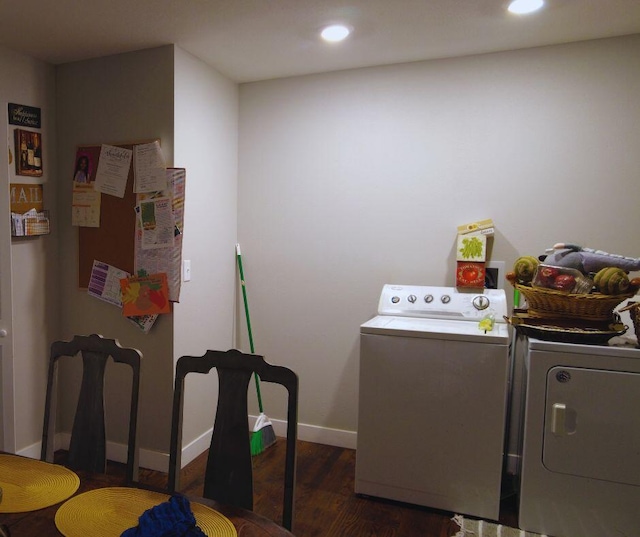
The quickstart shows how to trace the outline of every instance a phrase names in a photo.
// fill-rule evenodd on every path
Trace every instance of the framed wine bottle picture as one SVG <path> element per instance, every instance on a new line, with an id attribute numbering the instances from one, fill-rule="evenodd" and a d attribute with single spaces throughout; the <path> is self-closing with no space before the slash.
<path id="1" fill-rule="evenodd" d="M 15 153 L 16 175 L 39 177 L 43 175 L 42 142 L 42 137 L 41 133 L 33 131 L 20 129 L 15 129 L 14 133 L 15 137 Z"/>

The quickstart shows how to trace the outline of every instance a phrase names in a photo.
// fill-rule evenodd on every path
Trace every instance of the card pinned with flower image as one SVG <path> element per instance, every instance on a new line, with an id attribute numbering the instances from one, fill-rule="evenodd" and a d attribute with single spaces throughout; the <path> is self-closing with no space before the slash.
<path id="1" fill-rule="evenodd" d="M 134 316 L 170 313 L 171 309 L 168 297 L 169 296 L 166 272 L 149 275 L 142 275 L 121 279 L 120 282 L 122 293 L 123 315 L 127 317 Z"/>

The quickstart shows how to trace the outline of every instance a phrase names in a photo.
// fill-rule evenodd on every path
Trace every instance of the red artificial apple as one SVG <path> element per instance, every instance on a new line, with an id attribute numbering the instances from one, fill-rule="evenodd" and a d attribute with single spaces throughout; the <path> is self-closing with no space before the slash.
<path id="1" fill-rule="evenodd" d="M 571 292 L 575 285 L 576 281 L 574 276 L 569 274 L 559 274 L 554 278 L 552 286 L 553 288 L 562 291 Z"/>

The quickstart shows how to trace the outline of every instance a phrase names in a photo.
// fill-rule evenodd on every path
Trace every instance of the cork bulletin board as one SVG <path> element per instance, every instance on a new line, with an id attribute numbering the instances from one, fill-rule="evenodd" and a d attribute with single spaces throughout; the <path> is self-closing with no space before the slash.
<path id="1" fill-rule="evenodd" d="M 130 166 L 124 198 L 101 193 L 100 221 L 100 227 L 78 227 L 78 282 L 79 288 L 84 289 L 88 288 L 94 259 L 98 260 L 133 274 L 135 254 L 134 250 L 136 217 L 135 212 L 136 196 L 133 190 L 133 166 Z M 77 148 L 89 155 L 93 163 L 97 163 L 100 155 L 101 145 L 83 146 Z M 133 149 L 135 144 L 112 144 L 127 149 Z M 95 164 L 90 174 L 95 174 Z"/>

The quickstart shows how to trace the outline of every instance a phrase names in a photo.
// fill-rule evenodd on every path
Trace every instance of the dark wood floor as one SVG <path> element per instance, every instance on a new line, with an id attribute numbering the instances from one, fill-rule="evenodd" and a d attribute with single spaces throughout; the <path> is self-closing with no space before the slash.
<path id="1" fill-rule="evenodd" d="M 377 499 L 357 496 L 354 492 L 355 450 L 299 441 L 298 446 L 295 517 L 293 532 L 297 537 L 419 537 L 452 537 L 459 528 L 451 519 L 452 513 Z M 285 441 L 279 438 L 276 444 L 253 458 L 254 472 L 254 512 L 281 523 Z M 204 469 L 207 455 L 206 451 L 182 470 L 181 478 L 182 492 L 195 495 L 202 495 Z M 509 497 L 502 501 L 500 521 L 507 525 L 515 526 L 515 498 Z M 166 474 L 148 470 L 141 470 L 139 481 L 157 487 L 166 487 Z"/>

